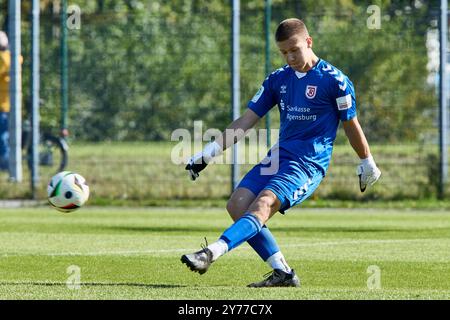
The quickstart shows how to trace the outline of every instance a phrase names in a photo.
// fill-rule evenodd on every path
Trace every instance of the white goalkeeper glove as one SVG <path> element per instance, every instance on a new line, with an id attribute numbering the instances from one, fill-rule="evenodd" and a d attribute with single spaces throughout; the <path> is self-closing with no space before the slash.
<path id="1" fill-rule="evenodd" d="M 381 172 L 377 167 L 374 161 L 372 156 L 370 155 L 367 159 L 362 159 L 360 164 L 358 165 L 357 170 L 357 174 L 359 177 L 359 183 L 361 192 L 364 192 L 366 188 L 368 185 L 372 185 L 380 178 L 381 174 Z"/>
<path id="2" fill-rule="evenodd" d="M 214 141 L 215 142 L 208 143 L 202 151 L 198 153 L 191 157 L 186 166 L 184 170 L 188 170 L 190 176 L 192 180 L 196 180 L 197 177 L 199 177 L 199 172 L 203 170 L 214 157 L 219 155 L 223 152 L 222 148 L 218 143 Z"/>

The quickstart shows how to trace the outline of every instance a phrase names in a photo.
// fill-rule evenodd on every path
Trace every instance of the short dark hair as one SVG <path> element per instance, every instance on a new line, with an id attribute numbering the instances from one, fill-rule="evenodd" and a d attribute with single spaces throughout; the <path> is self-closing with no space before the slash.
<path id="1" fill-rule="evenodd" d="M 290 19 L 283 20 L 278 26 L 276 30 L 275 36 L 275 40 L 278 42 L 284 41 L 297 34 L 308 36 L 309 35 L 306 26 L 302 20 L 295 18 L 288 18 Z"/>

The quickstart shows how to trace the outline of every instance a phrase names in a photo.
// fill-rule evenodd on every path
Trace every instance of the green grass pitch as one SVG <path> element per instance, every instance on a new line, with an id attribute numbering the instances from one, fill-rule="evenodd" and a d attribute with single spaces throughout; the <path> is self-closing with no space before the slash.
<path id="1" fill-rule="evenodd" d="M 182 254 L 198 249 L 205 236 L 212 243 L 231 222 L 225 211 L 220 209 L 146 208 L 94 208 L 87 206 L 76 212 L 66 215 L 50 208 L 0 209 L 0 299 L 290 299 L 450 299 L 450 213 L 442 211 L 343 209 L 292 209 L 286 216 L 276 215 L 268 224 L 276 237 L 286 258 L 301 278 L 302 288 L 269 288 L 261 289 L 245 288 L 248 283 L 259 280 L 269 269 L 246 243 L 215 262 L 204 276 L 192 272 L 179 261 Z"/>

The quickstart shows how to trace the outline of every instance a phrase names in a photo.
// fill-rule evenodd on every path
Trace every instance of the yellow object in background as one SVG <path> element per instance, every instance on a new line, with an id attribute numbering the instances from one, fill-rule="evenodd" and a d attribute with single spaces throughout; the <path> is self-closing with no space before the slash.
<path id="1" fill-rule="evenodd" d="M 10 112 L 10 104 L 9 85 L 10 79 L 9 72 L 10 74 L 11 55 L 9 50 L 0 51 L 0 112 Z"/>

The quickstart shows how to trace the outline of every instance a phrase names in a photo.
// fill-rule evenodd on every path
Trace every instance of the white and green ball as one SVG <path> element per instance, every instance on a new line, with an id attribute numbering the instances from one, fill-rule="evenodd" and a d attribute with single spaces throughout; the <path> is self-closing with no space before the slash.
<path id="1" fill-rule="evenodd" d="M 76 210 L 85 204 L 89 197 L 89 188 L 84 177 L 76 173 L 68 171 L 64 171 L 58 173 L 52 177 L 47 187 L 48 201 L 52 207 L 63 212 L 71 212 Z"/>

